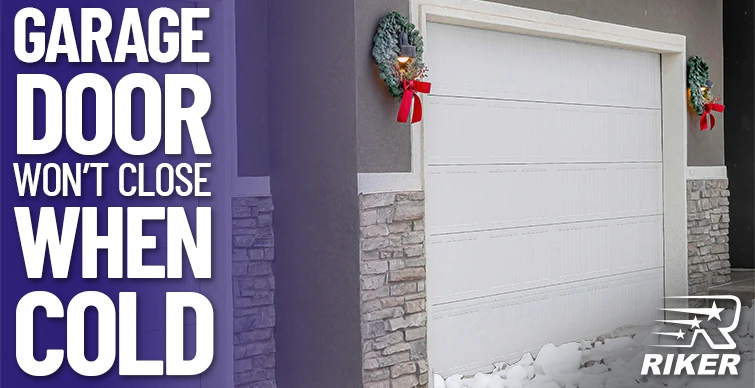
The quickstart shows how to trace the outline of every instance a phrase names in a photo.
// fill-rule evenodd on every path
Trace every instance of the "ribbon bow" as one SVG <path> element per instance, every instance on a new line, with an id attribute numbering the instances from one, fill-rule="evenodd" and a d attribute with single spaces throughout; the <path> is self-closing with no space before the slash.
<path id="1" fill-rule="evenodd" d="M 404 123 L 408 122 L 412 99 L 414 99 L 414 107 L 411 120 L 411 123 L 415 123 L 420 121 L 422 117 L 422 108 L 421 101 L 417 93 L 429 93 L 431 88 L 431 83 L 413 80 L 408 81 L 404 78 L 403 83 L 404 92 L 398 114 L 397 121 Z"/>
<path id="2" fill-rule="evenodd" d="M 714 115 L 713 117 L 712 111 L 719 112 L 723 112 L 725 107 L 721 104 L 713 103 L 705 103 L 703 111 L 700 121 L 700 125 L 701 131 L 708 129 L 708 116 L 710 121 L 710 129 L 712 130 L 715 126 L 716 121 Z"/>

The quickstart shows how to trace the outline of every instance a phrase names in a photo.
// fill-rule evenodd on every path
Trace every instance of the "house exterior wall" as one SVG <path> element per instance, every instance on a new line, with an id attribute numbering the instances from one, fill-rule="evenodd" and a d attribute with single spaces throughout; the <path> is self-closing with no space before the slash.
<path id="1" fill-rule="evenodd" d="M 710 64 L 711 79 L 715 85 L 715 93 L 724 96 L 723 73 L 722 0 L 564 0 L 560 1 L 544 0 L 496 0 L 495 2 L 565 14 L 589 19 L 665 32 L 681 34 L 687 36 L 687 56 L 700 55 Z M 410 139 L 408 126 L 395 121 L 398 102 L 390 97 L 379 77 L 370 54 L 372 46 L 371 39 L 378 21 L 387 11 L 396 10 L 405 14 L 409 13 L 408 0 L 388 0 L 384 1 L 354 0 L 359 21 L 356 32 L 357 66 L 357 103 L 359 108 L 357 116 L 357 138 L 359 173 L 406 172 L 410 170 Z M 717 115 L 716 130 L 699 132 L 699 118 L 691 112 L 688 122 L 688 166 L 718 166 L 724 164 L 724 137 L 725 123 L 721 114 Z M 431 78 L 433 64 L 428 63 Z"/>
<path id="2" fill-rule="evenodd" d="M 426 330 L 427 314 L 408 313 L 400 294 L 407 287 L 421 284 L 424 293 L 425 279 L 418 270 L 410 280 L 396 275 L 396 283 L 392 282 L 392 273 L 401 269 L 390 267 L 395 253 L 400 260 L 405 260 L 403 230 L 393 224 L 402 222 L 393 218 L 400 198 L 405 201 L 412 195 L 424 198 L 421 192 L 405 193 L 383 193 L 360 194 L 361 248 L 361 299 L 364 386 L 371 388 L 424 387 L 426 383 L 422 367 L 428 360 L 413 357 L 408 344 L 417 337 L 411 336 L 407 339 L 407 330 Z M 700 55 L 709 63 L 716 93 L 723 95 L 722 69 L 723 63 L 721 1 L 683 0 L 629 2 L 618 0 L 571 1 L 506 0 L 498 2 L 648 29 L 687 35 L 687 56 Z M 397 102 L 389 97 L 377 75 L 370 55 L 372 34 L 378 19 L 392 9 L 408 14 L 408 2 L 401 0 L 378 2 L 355 0 L 359 21 L 357 31 L 357 140 L 359 173 L 410 172 L 409 126 L 395 122 Z M 728 251 L 728 182 L 725 178 L 688 181 L 688 234 L 691 243 L 688 248 L 689 294 L 696 295 L 707 293 L 708 287 L 727 281 L 730 271 Z M 716 131 L 699 132 L 698 116 L 690 113 L 688 120 L 688 166 L 720 166 L 724 163 L 723 140 L 723 120 L 717 120 Z M 392 295 L 394 288 L 400 295 Z"/>
<path id="3" fill-rule="evenodd" d="M 378 19 L 393 9 L 408 14 L 408 0 L 371 0 L 306 2 L 298 0 L 237 0 L 238 176 L 271 176 L 275 213 L 275 261 L 272 247 L 248 246 L 249 227 L 267 222 L 267 199 L 245 198 L 234 201 L 234 314 L 236 387 L 244 388 L 270 388 L 275 375 L 278 387 L 303 387 L 362 386 L 373 388 L 421 387 L 427 385 L 425 274 L 424 241 L 417 238 L 423 234 L 424 196 L 422 192 L 383 193 L 358 196 L 357 177 L 358 172 L 409 172 L 411 140 L 408 126 L 395 121 L 398 102 L 389 96 L 377 74 L 371 54 L 372 39 Z M 562 0 L 502 0 L 498 2 L 661 31 L 687 35 L 688 55 L 700 55 L 709 62 L 716 93 L 723 94 L 722 67 L 721 0 Z M 711 180 L 718 193 L 716 209 L 702 210 L 708 184 L 688 186 L 688 196 L 700 209 L 689 214 L 690 235 L 708 236 L 690 249 L 691 293 L 726 278 L 727 253 L 712 253 L 726 243 L 724 215 L 725 187 Z M 698 132 L 697 115 L 689 115 L 688 165 L 723 165 L 723 116 L 719 114 L 716 131 Z M 259 300 L 249 297 L 248 291 L 260 286 Z M 266 86 L 275 79 L 274 91 Z M 315 72 L 303 71 L 303 63 Z"/>

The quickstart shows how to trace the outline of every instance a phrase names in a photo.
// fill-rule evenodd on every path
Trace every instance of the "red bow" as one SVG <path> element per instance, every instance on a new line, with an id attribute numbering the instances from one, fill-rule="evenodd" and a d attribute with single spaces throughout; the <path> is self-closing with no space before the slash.
<path id="1" fill-rule="evenodd" d="M 712 111 L 720 112 L 724 112 L 724 105 L 713 103 L 705 103 L 703 111 L 700 121 L 700 125 L 701 131 L 708 129 L 708 115 L 710 120 L 710 129 L 712 130 L 715 126 L 716 121 L 714 115 L 713 117 Z"/>
<path id="2" fill-rule="evenodd" d="M 404 78 L 403 83 L 404 92 L 398 114 L 397 121 L 404 123 L 408 122 L 412 99 L 414 99 L 414 106 L 411 123 L 415 123 L 420 121 L 422 117 L 422 108 L 421 101 L 417 93 L 429 93 L 432 85 L 428 82 L 417 81 L 415 80 L 408 81 Z"/>

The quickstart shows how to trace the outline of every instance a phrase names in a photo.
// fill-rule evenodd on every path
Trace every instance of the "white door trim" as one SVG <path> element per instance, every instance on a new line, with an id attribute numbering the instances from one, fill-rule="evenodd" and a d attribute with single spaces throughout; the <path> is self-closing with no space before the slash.
<path id="1" fill-rule="evenodd" d="M 665 296 L 683 296 L 688 294 L 687 259 L 686 178 L 687 170 L 686 36 L 652 31 L 541 11 L 475 0 L 411 0 L 411 19 L 424 37 L 426 49 L 432 50 L 432 36 L 427 36 L 427 22 L 438 22 L 492 30 L 539 36 L 661 53 L 662 92 L 664 218 Z M 359 191 L 363 193 L 415 190 L 422 190 L 424 186 L 424 148 L 422 140 L 423 122 L 412 125 L 412 171 L 408 173 L 378 174 L 359 174 Z"/>
<path id="2" fill-rule="evenodd" d="M 412 21 L 423 35 L 427 51 L 432 49 L 432 36 L 427 36 L 427 22 L 438 22 L 476 28 L 561 39 L 659 53 L 661 57 L 662 92 L 664 224 L 664 295 L 669 296 L 684 296 L 688 294 L 686 188 L 687 165 L 686 56 L 686 36 L 658 32 L 584 19 L 576 17 L 476 0 L 411 0 L 410 12 Z M 423 141 L 423 122 L 412 125 L 412 152 L 411 173 L 359 174 L 359 193 L 366 193 L 420 190 L 424 188 L 425 155 Z M 673 301 L 675 307 L 685 301 Z"/>

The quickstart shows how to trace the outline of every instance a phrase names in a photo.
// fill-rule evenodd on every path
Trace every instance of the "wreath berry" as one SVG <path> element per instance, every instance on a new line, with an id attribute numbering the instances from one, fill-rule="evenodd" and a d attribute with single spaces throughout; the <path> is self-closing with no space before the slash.
<path id="1" fill-rule="evenodd" d="M 712 130 L 715 125 L 715 119 L 712 114 L 713 111 L 720 112 L 724 111 L 724 105 L 720 104 L 720 97 L 712 95 L 711 90 L 713 85 L 709 78 L 709 66 L 703 59 L 698 56 L 692 56 L 687 63 L 688 73 L 689 103 L 691 108 L 701 117 L 700 124 L 701 131 L 708 128 L 708 116 L 710 119 L 710 127 Z"/>
<path id="2" fill-rule="evenodd" d="M 414 24 L 410 23 L 407 18 L 397 12 L 393 11 L 388 13 L 380 20 L 377 31 L 373 38 L 373 47 L 372 54 L 377 64 L 380 77 L 386 84 L 391 95 L 395 97 L 401 97 L 404 93 L 403 81 L 419 80 L 426 77 L 427 69 L 422 59 L 423 49 L 423 40 Z M 416 47 L 416 57 L 402 66 L 399 62 L 398 57 L 400 51 L 399 36 L 402 31 L 408 35 L 408 43 Z"/>

